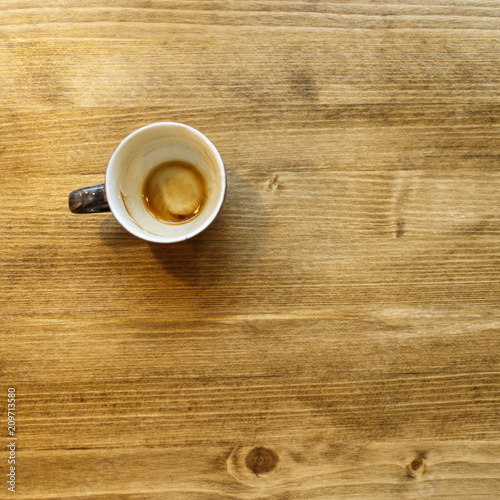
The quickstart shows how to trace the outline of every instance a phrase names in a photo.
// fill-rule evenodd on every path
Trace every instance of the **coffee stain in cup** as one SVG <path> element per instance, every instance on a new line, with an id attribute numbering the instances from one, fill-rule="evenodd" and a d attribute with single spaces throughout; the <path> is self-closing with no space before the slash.
<path id="1" fill-rule="evenodd" d="M 178 160 L 172 160 L 161 164 L 152 169 L 143 184 L 142 197 L 145 207 L 151 215 L 161 222 L 169 224 L 181 224 L 192 220 L 202 211 L 207 199 L 207 184 L 204 174 L 195 166 L 187 162 Z"/>
<path id="2" fill-rule="evenodd" d="M 120 190 L 120 195 L 122 199 L 125 209 L 129 215 L 136 225 L 142 229 L 144 229 L 137 221 L 134 216 L 132 210 L 132 204 L 127 196 Z"/>

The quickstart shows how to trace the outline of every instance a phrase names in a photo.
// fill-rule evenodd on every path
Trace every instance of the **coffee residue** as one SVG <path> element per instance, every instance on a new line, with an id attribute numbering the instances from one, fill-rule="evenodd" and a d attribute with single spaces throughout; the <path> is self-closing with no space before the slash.
<path id="1" fill-rule="evenodd" d="M 168 224 L 177 224 L 187 222 L 197 216 L 202 210 L 207 198 L 207 189 L 205 177 L 201 171 L 193 165 L 184 161 L 172 160 L 161 164 L 155 167 L 147 177 L 143 185 L 142 198 L 148 211 L 157 219 Z"/>

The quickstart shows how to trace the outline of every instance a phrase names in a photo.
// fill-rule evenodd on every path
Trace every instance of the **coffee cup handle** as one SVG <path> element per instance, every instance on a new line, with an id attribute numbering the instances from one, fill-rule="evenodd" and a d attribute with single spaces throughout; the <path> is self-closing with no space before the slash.
<path id="1" fill-rule="evenodd" d="M 69 198 L 69 208 L 72 213 L 92 213 L 109 212 L 110 208 L 106 198 L 105 185 L 103 184 L 93 186 L 76 190 L 70 193 Z"/>

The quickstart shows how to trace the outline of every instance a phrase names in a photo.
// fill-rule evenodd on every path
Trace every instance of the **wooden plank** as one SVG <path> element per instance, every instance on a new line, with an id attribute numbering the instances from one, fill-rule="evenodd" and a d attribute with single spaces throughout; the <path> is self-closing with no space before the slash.
<path id="1" fill-rule="evenodd" d="M 315 498 L 363 499 L 412 498 L 467 498 L 463 486 L 475 480 L 474 498 L 493 498 L 491 493 L 498 490 L 500 470 L 498 442 L 440 441 L 367 442 L 349 443 L 336 440 L 332 431 L 329 435 L 317 435 L 276 448 L 267 442 L 254 446 L 215 443 L 210 445 L 176 447 L 166 443 L 159 447 L 60 451 L 55 455 L 50 451 L 26 453 L 24 458 L 27 465 L 25 476 L 34 487 L 33 492 L 39 498 L 97 499 L 112 498 L 138 499 L 143 498 L 159 499 L 164 498 L 197 499 L 218 498 L 253 499 L 270 497 L 266 492 L 273 491 L 275 497 L 304 499 Z M 52 475 L 48 476 L 46 470 L 52 470 Z M 20 492 L 19 498 L 28 498 Z M 260 453 L 256 464 L 255 455 Z"/>

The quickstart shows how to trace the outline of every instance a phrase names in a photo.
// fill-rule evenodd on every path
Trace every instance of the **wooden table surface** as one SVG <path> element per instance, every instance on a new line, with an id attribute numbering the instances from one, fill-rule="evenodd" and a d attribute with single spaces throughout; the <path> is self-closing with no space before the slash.
<path id="1" fill-rule="evenodd" d="M 5 0 L 0 3 L 1 337 L 1 498 L 38 499 L 422 499 L 500 499 L 500 2 L 496 0 L 307 1 L 293 0 L 48 0 L 43 2 Z M 120 141 L 133 130 L 156 121 L 179 121 L 199 129 L 215 143 L 227 167 L 228 192 L 221 215 L 209 229 L 189 242 L 171 245 L 148 244 L 124 231 L 111 214 L 73 215 L 66 207 L 70 190 L 102 182 L 108 159 Z M 7 389 L 16 392 L 15 496 L 8 489 Z"/>

